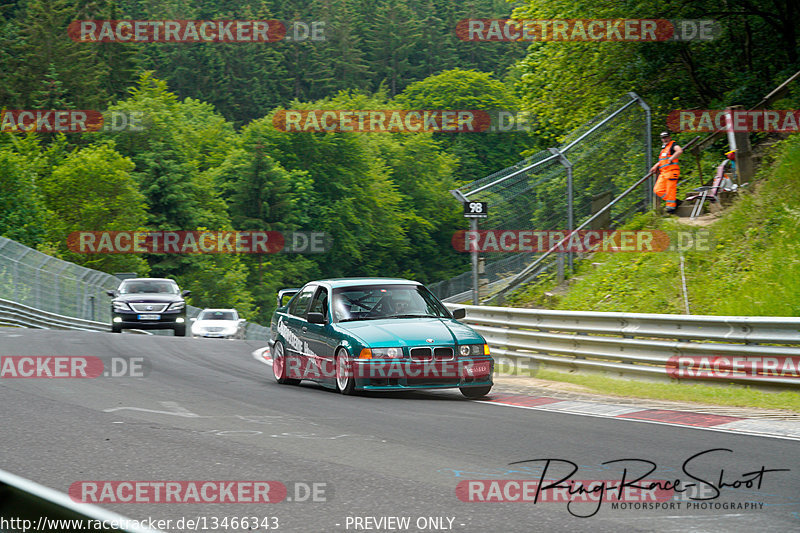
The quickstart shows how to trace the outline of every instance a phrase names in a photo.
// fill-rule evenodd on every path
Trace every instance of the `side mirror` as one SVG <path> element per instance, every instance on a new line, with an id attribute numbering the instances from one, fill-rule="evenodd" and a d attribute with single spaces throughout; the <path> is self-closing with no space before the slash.
<path id="1" fill-rule="evenodd" d="M 238 322 L 240 325 L 244 323 L 245 321 L 246 323 L 246 319 L 238 319 Z"/>
<path id="2" fill-rule="evenodd" d="M 111 297 L 114 298 L 118 296 L 118 291 L 116 290 L 106 290 L 106 294 Z"/>
<path id="3" fill-rule="evenodd" d="M 315 324 L 325 324 L 325 318 L 323 314 L 318 312 L 309 312 L 307 318 L 307 322 Z"/>
<path id="4" fill-rule="evenodd" d="M 466 317 L 466 309 L 464 308 L 459 308 L 455 309 L 451 312 L 454 319 L 462 319 Z"/>
<path id="5" fill-rule="evenodd" d="M 194 322 L 198 319 L 195 317 L 194 317 L 190 318 L 191 323 L 192 322 Z"/>
<path id="6" fill-rule="evenodd" d="M 300 289 L 282 289 L 278 292 L 277 299 L 277 307 L 281 307 L 285 306 L 288 302 L 295 294 L 299 292 Z"/>
<path id="7" fill-rule="evenodd" d="M 189 290 L 184 290 L 181 292 L 181 296 L 184 297 L 186 297 L 191 295 L 191 291 Z"/>

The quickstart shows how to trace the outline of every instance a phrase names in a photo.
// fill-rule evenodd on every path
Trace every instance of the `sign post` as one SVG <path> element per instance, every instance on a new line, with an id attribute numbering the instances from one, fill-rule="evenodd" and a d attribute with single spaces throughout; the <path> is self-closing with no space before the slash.
<path id="1" fill-rule="evenodd" d="M 478 219 L 483 218 L 488 218 L 488 202 L 473 202 L 466 200 L 464 203 L 464 217 L 470 219 L 470 232 L 478 232 Z M 479 292 L 479 259 L 477 246 L 471 252 L 472 274 L 472 301 L 473 305 L 480 305 Z"/>

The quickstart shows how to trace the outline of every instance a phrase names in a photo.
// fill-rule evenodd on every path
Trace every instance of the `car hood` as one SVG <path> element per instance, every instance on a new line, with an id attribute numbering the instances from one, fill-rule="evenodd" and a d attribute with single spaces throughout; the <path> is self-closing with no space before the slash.
<path id="1" fill-rule="evenodd" d="M 180 295 L 157 293 L 135 293 L 133 294 L 123 294 L 114 298 L 115 301 L 122 301 L 130 303 L 145 302 L 150 302 L 169 303 L 184 300 Z"/>
<path id="2" fill-rule="evenodd" d="M 448 345 L 472 343 L 483 343 L 484 339 L 471 328 L 452 319 L 426 318 L 405 318 L 403 319 L 386 319 L 345 322 L 336 324 L 339 329 L 356 337 L 371 347 L 442 345 Z M 428 341 L 433 338 L 433 342 Z"/>
<path id="3" fill-rule="evenodd" d="M 198 320 L 193 323 L 193 327 L 202 328 L 212 327 L 231 328 L 238 328 L 238 322 L 230 320 Z"/>

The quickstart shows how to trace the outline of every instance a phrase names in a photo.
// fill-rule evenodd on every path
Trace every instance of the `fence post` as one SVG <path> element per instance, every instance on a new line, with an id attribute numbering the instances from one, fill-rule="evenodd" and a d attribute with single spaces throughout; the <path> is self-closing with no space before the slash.
<path id="1" fill-rule="evenodd" d="M 639 95 L 634 92 L 627 93 L 637 101 L 645 113 L 645 122 L 646 122 L 644 135 L 645 137 L 645 172 L 649 172 L 653 164 L 652 159 L 652 123 L 651 108 Z M 653 202 L 654 197 L 653 190 L 655 177 L 651 176 L 647 182 L 644 198 L 647 206 L 654 207 Z"/>
<path id="2" fill-rule="evenodd" d="M 476 247 L 471 251 L 472 275 L 472 301 L 473 305 L 480 305 L 479 286 L 479 253 L 476 245 Z M 478 228 L 478 223 L 477 218 L 470 218 L 470 230 L 473 232 L 477 232 Z"/>
<path id="3" fill-rule="evenodd" d="M 752 151 L 748 132 L 738 132 L 729 127 L 727 133 L 730 149 L 735 150 L 735 156 L 736 170 L 735 177 L 738 184 L 751 181 L 754 175 L 754 167 L 752 159 Z M 742 109 L 742 106 L 730 106 L 725 111 L 733 112 Z M 726 115 L 727 122 L 731 124 L 731 113 Z"/>
<path id="4" fill-rule="evenodd" d="M 567 202 L 567 229 L 570 234 L 570 239 L 567 245 L 569 250 L 567 254 L 569 271 L 573 271 L 573 260 L 572 241 L 571 234 L 574 228 L 574 198 L 573 175 L 573 164 L 556 148 L 549 148 L 550 152 L 558 156 L 559 162 L 566 168 L 567 176 L 567 184 L 566 188 Z"/>

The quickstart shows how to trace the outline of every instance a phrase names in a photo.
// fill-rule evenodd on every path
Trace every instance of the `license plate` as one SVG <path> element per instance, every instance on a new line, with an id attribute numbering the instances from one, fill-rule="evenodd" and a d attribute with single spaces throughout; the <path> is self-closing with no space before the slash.
<path id="1" fill-rule="evenodd" d="M 483 362 L 464 368 L 468 376 L 488 375 L 490 370 L 490 364 L 487 362 Z"/>
<path id="2" fill-rule="evenodd" d="M 138 315 L 138 319 L 141 320 L 160 320 L 160 315 L 158 314 L 140 314 L 142 315 Z"/>

